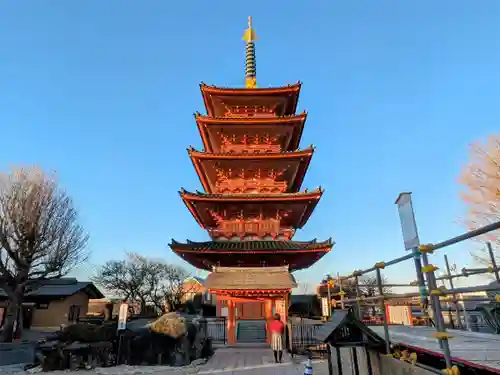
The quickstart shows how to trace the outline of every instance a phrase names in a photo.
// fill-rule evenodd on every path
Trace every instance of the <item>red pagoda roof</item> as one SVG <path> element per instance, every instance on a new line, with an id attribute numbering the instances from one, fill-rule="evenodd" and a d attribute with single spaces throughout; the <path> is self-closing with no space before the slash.
<path id="1" fill-rule="evenodd" d="M 296 115 L 281 117 L 219 117 L 215 118 L 198 114 L 195 114 L 196 121 L 202 140 L 205 150 L 209 152 L 221 152 L 222 139 L 224 135 L 230 136 L 232 135 L 245 136 L 250 133 L 255 134 L 269 134 L 277 137 L 281 150 L 286 151 L 297 150 L 299 146 L 300 141 L 307 116 L 306 112 Z"/>
<path id="2" fill-rule="evenodd" d="M 230 219 L 238 216 L 242 214 L 246 217 L 253 215 L 257 215 L 264 210 L 269 214 L 274 216 L 279 212 L 286 213 L 282 219 L 282 225 L 298 229 L 305 225 L 322 195 L 323 190 L 319 188 L 311 192 L 307 192 L 276 194 L 207 194 L 199 192 L 193 194 L 181 189 L 180 194 L 184 202 L 190 211 L 202 228 L 207 229 L 217 227 L 217 219 Z"/>
<path id="3" fill-rule="evenodd" d="M 189 241 L 182 243 L 172 240 L 169 246 L 176 254 L 195 267 L 211 271 L 214 266 L 233 266 L 238 265 L 242 267 L 271 266 L 277 266 L 288 265 L 292 271 L 308 268 L 314 264 L 333 248 L 334 244 L 331 238 L 325 241 L 286 241 L 282 240 L 236 241 L 217 241 L 197 242 Z"/>
<path id="4" fill-rule="evenodd" d="M 259 186 L 263 188 L 259 192 L 297 192 L 300 188 L 315 149 L 311 146 L 310 148 L 300 151 L 275 153 L 271 152 L 265 153 L 207 153 L 189 149 L 188 152 L 205 191 L 212 193 L 232 192 L 222 190 L 221 180 L 230 180 L 231 184 L 241 182 L 241 187 L 235 187 L 242 193 L 246 193 L 245 189 L 254 189 Z M 270 176 L 273 172 L 277 176 Z"/>
<path id="5" fill-rule="evenodd" d="M 207 112 L 210 117 L 215 117 L 224 116 L 228 107 L 237 106 L 242 107 L 249 106 L 253 107 L 257 106 L 274 107 L 273 114 L 277 116 L 293 115 L 296 111 L 301 85 L 300 81 L 298 83 L 281 87 L 269 88 L 224 88 L 213 86 L 209 86 L 203 83 L 199 84 Z"/>

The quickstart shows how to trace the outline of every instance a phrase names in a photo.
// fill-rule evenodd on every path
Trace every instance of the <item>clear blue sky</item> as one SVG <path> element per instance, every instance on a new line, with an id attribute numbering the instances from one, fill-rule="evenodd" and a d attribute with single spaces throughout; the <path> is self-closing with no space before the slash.
<path id="1" fill-rule="evenodd" d="M 90 234 L 91 264 L 77 270 L 78 277 L 85 278 L 95 265 L 132 251 L 182 263 L 166 246 L 171 238 L 198 240 L 208 239 L 179 199 L 178 188 L 193 190 L 202 188 L 185 150 L 190 144 L 201 149 L 201 141 L 191 113 L 204 110 L 198 85 L 200 81 L 221 86 L 241 86 L 243 82 L 244 43 L 240 40 L 250 14 L 260 39 L 257 43 L 258 80 L 261 86 L 274 86 L 304 81 L 299 108 L 310 113 L 301 145 L 313 144 L 318 147 L 303 187 L 322 186 L 327 190 L 310 221 L 294 238 L 302 240 L 333 238 L 338 242 L 334 250 L 312 269 L 297 274 L 299 281 L 316 282 L 327 272 L 344 273 L 404 254 L 394 199 L 400 191 L 412 190 L 422 241 L 435 242 L 459 233 L 462 229 L 455 223 L 462 210 L 455 178 L 467 157 L 467 143 L 500 129 L 500 4 L 499 0 L 345 1 L 263 1 L 243 2 L 215 1 L 45 0 L 3 1 L 0 6 L 0 114 L 1 138 L 0 169 L 13 164 L 35 164 L 58 171 L 62 183 L 74 199 L 86 229 Z M 387 271 L 390 277 L 399 281 L 415 279 L 410 264 Z M 467 252 L 474 244 L 449 249 L 450 256 L 461 266 L 470 260 Z"/>

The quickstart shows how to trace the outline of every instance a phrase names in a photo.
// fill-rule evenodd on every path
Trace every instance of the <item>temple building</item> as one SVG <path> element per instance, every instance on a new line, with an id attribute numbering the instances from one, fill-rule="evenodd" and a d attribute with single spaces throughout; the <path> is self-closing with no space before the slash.
<path id="1" fill-rule="evenodd" d="M 268 320 L 277 311 L 286 322 L 291 290 L 297 285 L 291 272 L 310 267 L 332 249 L 333 240 L 293 241 L 294 233 L 306 224 L 323 193 L 322 189 L 300 190 L 314 151 L 312 145 L 300 150 L 299 145 L 307 116 L 305 112 L 296 114 L 301 84 L 270 88 L 257 88 L 255 49 L 256 34 L 249 17 L 249 24 L 243 38 L 246 44 L 245 88 L 225 88 L 200 84 L 207 115 L 196 113 L 195 118 L 203 144 L 202 152 L 190 147 L 188 152 L 204 191 L 189 192 L 181 188 L 180 195 L 184 203 L 200 226 L 207 231 L 212 241 L 202 242 L 187 241 L 183 243 L 172 240 L 170 247 L 178 255 L 193 266 L 211 272 L 203 284 L 210 294 L 217 295 L 218 314 L 227 316 L 229 344 L 236 341 L 235 329 L 238 319 Z"/>

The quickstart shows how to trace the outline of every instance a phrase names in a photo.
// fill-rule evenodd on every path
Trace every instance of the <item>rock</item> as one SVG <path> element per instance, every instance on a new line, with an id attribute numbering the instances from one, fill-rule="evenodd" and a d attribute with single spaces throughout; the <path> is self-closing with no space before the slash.
<path id="1" fill-rule="evenodd" d="M 40 372 L 44 371 L 43 370 L 41 366 L 37 366 L 26 370 L 27 373 L 32 374 Z"/>
<path id="2" fill-rule="evenodd" d="M 199 358 L 191 362 L 191 365 L 194 366 L 200 366 L 206 364 L 206 363 L 208 359 L 206 358 Z"/>
<path id="3" fill-rule="evenodd" d="M 173 363 L 171 363 L 175 366 L 185 366 L 189 364 L 190 362 L 190 351 L 189 342 L 187 338 L 188 337 L 183 337 L 176 347 L 175 350 L 173 358 Z"/>
<path id="4" fill-rule="evenodd" d="M 150 328 L 152 332 L 161 334 L 166 335 L 172 338 L 177 339 L 186 334 L 188 330 L 188 326 L 186 318 L 174 312 L 163 315 L 151 323 Z"/>
<path id="5" fill-rule="evenodd" d="M 206 320 L 202 317 L 195 317 L 188 326 L 188 336 L 190 340 L 192 353 L 190 353 L 190 357 L 194 359 L 200 358 L 202 356 L 203 348 L 207 339 L 207 327 Z"/>
<path id="6" fill-rule="evenodd" d="M 203 317 L 182 315 L 175 313 L 169 313 L 155 319 L 138 319 L 128 322 L 127 329 L 118 335 L 116 322 L 105 323 L 101 326 L 91 324 L 79 323 L 65 327 L 57 336 L 51 337 L 52 341 L 38 342 L 36 349 L 36 366 L 41 365 L 42 371 L 74 369 L 87 369 L 125 363 L 129 365 L 166 365 L 183 366 L 192 365 L 197 366 L 205 361 L 199 357 L 211 355 L 210 341 L 207 337 L 207 326 L 206 321 Z M 119 355 L 121 360 L 116 360 Z"/>
<path id="7" fill-rule="evenodd" d="M 59 335 L 61 340 L 70 342 L 77 341 L 87 343 L 105 341 L 112 341 L 116 339 L 116 329 L 117 327 L 116 322 L 110 322 L 99 326 L 91 324 L 79 323 L 73 324 L 65 327 Z"/>

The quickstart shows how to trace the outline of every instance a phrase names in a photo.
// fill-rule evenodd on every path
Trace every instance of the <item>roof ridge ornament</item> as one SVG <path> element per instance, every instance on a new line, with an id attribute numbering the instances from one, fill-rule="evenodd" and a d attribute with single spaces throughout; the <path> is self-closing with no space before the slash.
<path id="1" fill-rule="evenodd" d="M 245 53 L 245 87 L 252 89 L 257 87 L 256 82 L 256 62 L 255 45 L 254 41 L 257 40 L 257 36 L 252 26 L 252 18 L 250 15 L 248 18 L 248 27 L 245 31 L 242 39 L 246 42 Z"/>

